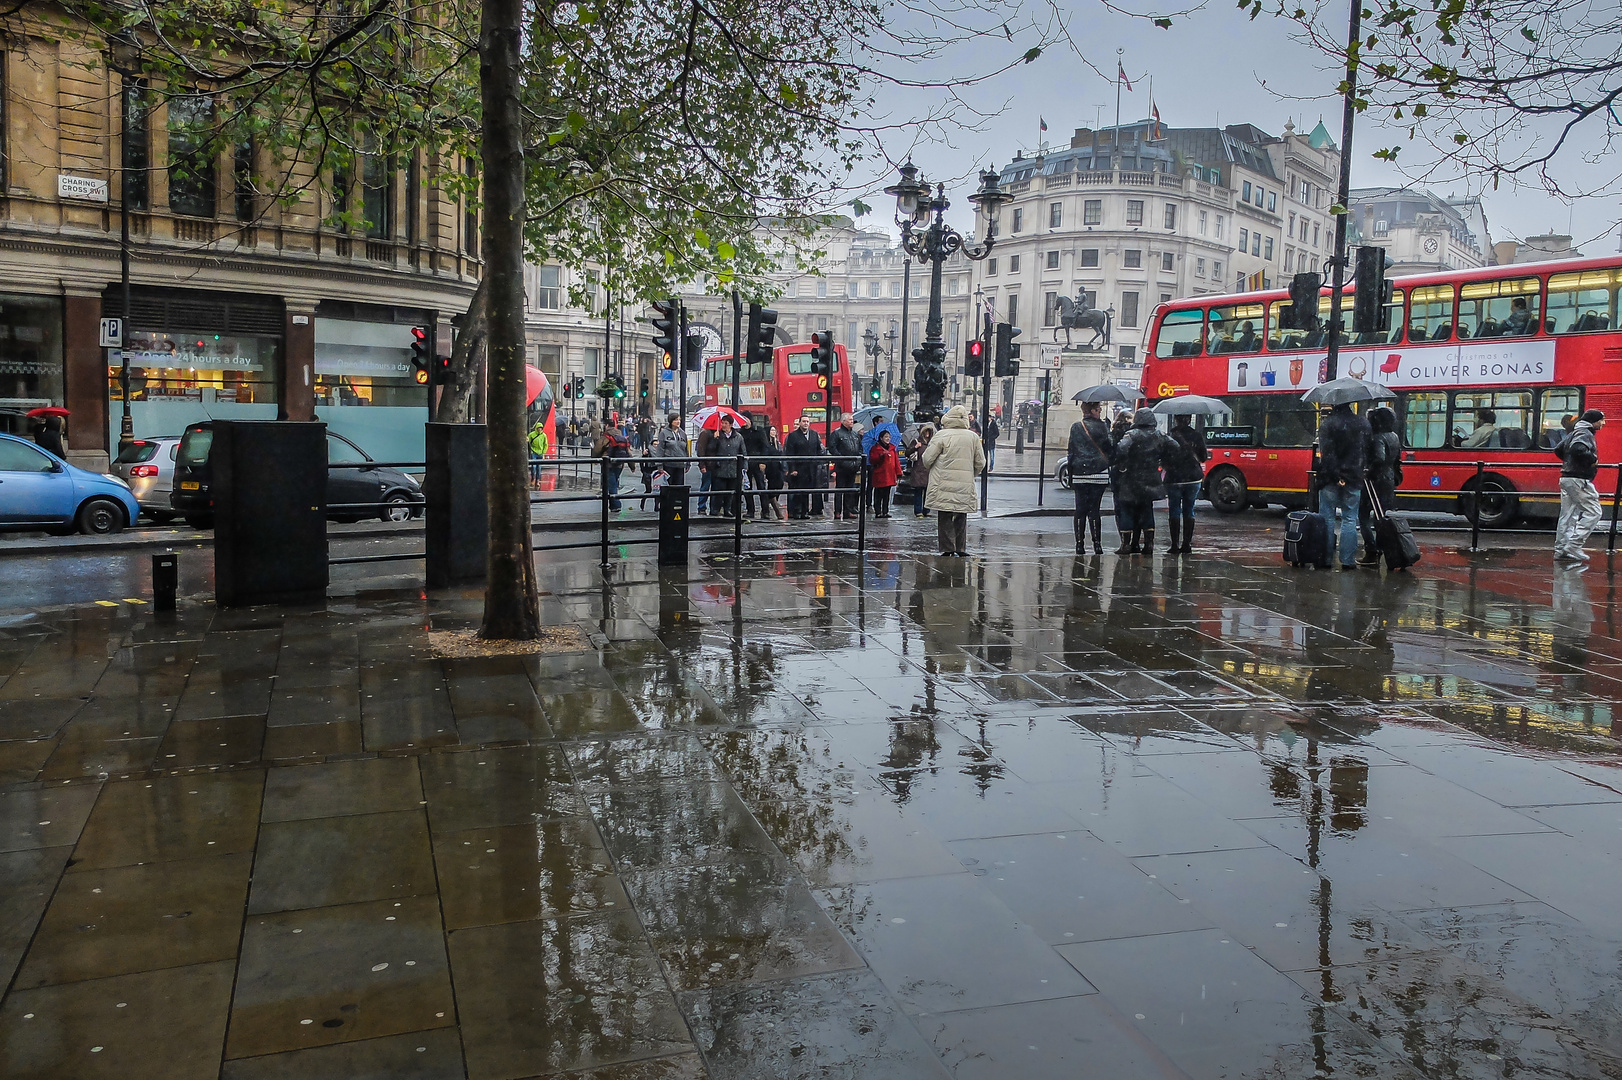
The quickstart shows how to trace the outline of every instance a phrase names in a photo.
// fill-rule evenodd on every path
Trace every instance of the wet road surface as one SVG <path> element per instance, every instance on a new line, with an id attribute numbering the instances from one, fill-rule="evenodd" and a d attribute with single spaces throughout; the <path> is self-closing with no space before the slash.
<path id="1" fill-rule="evenodd" d="M 11 1077 L 959 1077 L 1622 1076 L 1622 939 L 1610 909 L 1622 879 L 1622 777 L 1611 727 L 1622 667 L 1610 568 L 1554 575 L 1546 548 L 1468 556 L 1435 544 L 1412 574 L 1291 571 L 1278 565 L 1278 521 L 1250 515 L 1203 529 L 1195 559 L 1074 558 L 1065 521 L 971 523 L 972 560 L 930 555 L 931 522 L 882 526 L 865 558 L 764 543 L 740 567 L 712 552 L 675 576 L 631 556 L 605 588 L 590 557 L 542 563 L 544 619 L 587 629 L 592 650 L 544 657 L 434 660 L 425 631 L 476 623 L 477 594 L 413 589 L 414 564 L 345 568 L 325 609 L 219 611 L 197 598 L 168 620 L 125 598 L 32 612 L 11 605 L 0 634 L 0 1076 Z"/>

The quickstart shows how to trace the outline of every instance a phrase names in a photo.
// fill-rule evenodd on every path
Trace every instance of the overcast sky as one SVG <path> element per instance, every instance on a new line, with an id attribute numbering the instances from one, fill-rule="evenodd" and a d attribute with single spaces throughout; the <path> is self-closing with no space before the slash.
<path id="1" fill-rule="evenodd" d="M 1264 15 L 1253 22 L 1229 0 L 1219 0 L 1162 30 L 1084 0 L 1074 10 L 1072 33 L 1093 65 L 1113 76 L 1116 48 L 1124 49 L 1123 63 L 1135 90 L 1120 97 L 1123 123 L 1149 116 L 1151 92 L 1166 125 L 1213 126 L 1249 122 L 1276 136 L 1291 118 L 1304 133 L 1322 119 L 1338 143 L 1341 135 L 1341 104 L 1333 92 L 1341 75 L 1321 69 L 1322 59 L 1290 38 L 1287 24 Z M 952 145 L 919 145 L 913 156 L 927 177 L 961 176 L 974 165 L 1005 164 L 1017 151 L 1032 152 L 1037 146 L 1039 117 L 1047 120 L 1049 146 L 1065 147 L 1075 128 L 1115 122 L 1115 86 L 1079 60 L 1066 44 L 988 85 L 964 94 L 978 108 L 1004 111 L 981 131 L 957 133 Z M 1551 232 L 1571 232 L 1586 254 L 1601 255 L 1619 250 L 1615 222 L 1622 214 L 1615 198 L 1568 206 L 1538 189 L 1485 191 L 1484 201 L 1492 242 Z M 1408 183 L 1394 167 L 1369 156 L 1377 149 L 1401 141 L 1406 133 L 1383 129 L 1363 115 L 1354 138 L 1352 186 Z M 981 40 L 975 66 L 982 69 L 1001 62 L 1018 47 L 998 36 Z M 1486 182 L 1482 177 L 1461 177 L 1425 185 L 1442 195 L 1480 192 Z M 968 224 L 966 196 L 975 186 L 966 180 L 948 192 L 954 203 L 952 217 L 960 227 Z M 865 221 L 877 225 L 889 222 L 894 201 L 876 192 L 866 198 L 876 209 Z M 1424 154 L 1421 144 L 1406 146 L 1401 159 L 1411 166 Z M 906 154 L 905 138 L 898 133 L 884 140 L 893 153 Z M 884 96 L 898 114 L 905 114 L 907 99 L 891 91 Z M 920 91 L 914 110 L 932 97 Z"/>

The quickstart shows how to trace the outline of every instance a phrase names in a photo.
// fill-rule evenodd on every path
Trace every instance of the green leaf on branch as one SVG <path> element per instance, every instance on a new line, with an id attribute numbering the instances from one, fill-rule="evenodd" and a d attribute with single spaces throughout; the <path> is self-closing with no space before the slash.
<path id="1" fill-rule="evenodd" d="M 728 241 L 722 240 L 716 245 L 716 253 L 718 257 L 724 260 L 731 260 L 736 256 L 737 252 L 735 245 Z"/>
<path id="2" fill-rule="evenodd" d="M 1162 29 L 1170 29 L 1172 26 L 1172 20 L 1168 18 L 1157 18 L 1153 20 L 1153 25 Z"/>
<path id="3" fill-rule="evenodd" d="M 849 204 L 855 216 L 860 217 L 872 212 L 872 207 L 859 198 L 851 200 Z"/>
<path id="4" fill-rule="evenodd" d="M 1041 54 L 1042 50 L 1040 47 L 1033 47 L 1024 54 L 1023 61 L 1027 64 L 1034 62 Z"/>

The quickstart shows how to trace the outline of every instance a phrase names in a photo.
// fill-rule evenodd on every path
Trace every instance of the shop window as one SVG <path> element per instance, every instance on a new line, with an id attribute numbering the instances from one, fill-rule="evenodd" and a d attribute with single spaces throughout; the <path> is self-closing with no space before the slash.
<path id="1" fill-rule="evenodd" d="M 1622 288 L 1622 269 L 1599 269 L 1552 275 L 1549 280 L 1547 318 L 1552 324 L 1552 332 L 1563 334 L 1608 330 L 1618 326 L 1618 295 Z"/>
<path id="2" fill-rule="evenodd" d="M 61 335 L 62 317 L 61 301 L 54 298 L 0 294 L 0 431 L 25 435 L 29 427 L 24 415 L 29 409 L 64 405 L 64 381 Z M 112 315 L 117 309 L 107 308 Z"/>
<path id="3" fill-rule="evenodd" d="M 1204 311 L 1199 309 L 1168 312 L 1160 323 L 1154 354 L 1160 358 L 1191 356 L 1201 353 L 1201 342 L 1204 323 Z"/>
<path id="4" fill-rule="evenodd" d="M 214 115 L 213 100 L 204 94 L 182 94 L 171 99 L 168 106 L 169 146 L 169 203 L 172 213 L 196 217 L 215 217 L 217 212 L 217 150 L 211 131 Z"/>

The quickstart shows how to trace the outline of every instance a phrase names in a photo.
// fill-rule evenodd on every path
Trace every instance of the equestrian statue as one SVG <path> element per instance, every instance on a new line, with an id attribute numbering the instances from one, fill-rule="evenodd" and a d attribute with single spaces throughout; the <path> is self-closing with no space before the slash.
<path id="1" fill-rule="evenodd" d="M 1073 300 L 1064 296 L 1057 297 L 1057 302 L 1060 319 L 1055 331 L 1055 343 L 1061 330 L 1064 332 L 1066 349 L 1072 347 L 1071 330 L 1081 329 L 1092 330 L 1095 338 L 1083 348 L 1094 349 L 1110 345 L 1110 334 L 1113 311 L 1094 308 L 1088 304 L 1086 292 L 1082 292 Z"/>

